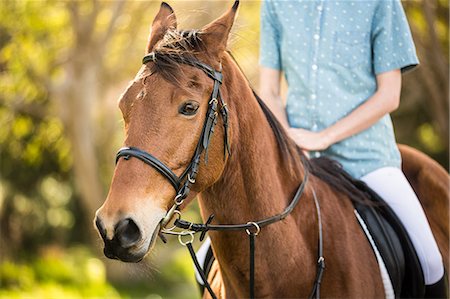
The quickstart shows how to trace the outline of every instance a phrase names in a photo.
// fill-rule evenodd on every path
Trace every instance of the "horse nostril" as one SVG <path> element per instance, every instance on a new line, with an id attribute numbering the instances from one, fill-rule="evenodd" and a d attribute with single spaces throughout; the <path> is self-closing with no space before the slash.
<path id="1" fill-rule="evenodd" d="M 104 241 L 105 239 L 106 241 L 106 229 L 99 217 L 96 217 L 95 222 L 97 228 L 100 234 Z"/>
<path id="2" fill-rule="evenodd" d="M 134 245 L 140 240 L 141 236 L 140 230 L 136 224 L 132 219 L 129 218 L 121 220 L 116 226 L 115 229 L 115 234 L 122 248 L 128 248 Z"/>

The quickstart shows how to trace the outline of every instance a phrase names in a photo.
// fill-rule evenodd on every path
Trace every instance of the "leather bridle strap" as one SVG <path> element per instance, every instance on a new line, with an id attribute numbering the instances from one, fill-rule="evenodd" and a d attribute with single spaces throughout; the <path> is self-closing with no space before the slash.
<path id="1" fill-rule="evenodd" d="M 251 222 L 244 224 L 227 224 L 211 225 L 210 223 L 213 217 L 211 215 L 205 224 L 189 222 L 181 219 L 176 219 L 174 225 L 179 228 L 186 229 L 189 231 L 197 232 L 201 232 L 200 240 L 203 239 L 207 231 L 211 230 L 218 231 L 240 231 L 245 230 L 249 236 L 250 253 L 249 251 L 250 263 L 249 294 L 249 298 L 255 298 L 254 276 L 255 270 L 255 264 L 254 260 L 255 254 L 255 239 L 262 227 L 266 226 L 279 221 L 287 217 L 298 203 L 303 193 L 309 177 L 309 171 L 306 166 L 305 169 L 304 178 L 291 202 L 282 213 L 276 215 L 259 221 Z M 212 291 L 208 281 L 204 278 L 206 276 L 199 264 L 195 255 L 191 254 L 191 256 L 197 269 L 200 274 L 204 284 L 211 296 L 215 299 L 216 295 Z M 321 233 L 322 227 L 320 222 L 319 243 L 319 256 L 322 256 L 321 247 L 322 249 L 322 231 Z M 312 293 L 313 294 L 319 294 L 320 284 L 316 278 Z M 316 207 L 319 208 L 318 203 L 316 200 Z M 320 280 L 323 275 L 320 275 Z"/>
<path id="2" fill-rule="evenodd" d="M 313 288 L 309 296 L 309 299 L 315 298 L 318 299 L 320 298 L 320 288 L 325 267 L 325 260 L 323 254 L 323 232 L 321 212 L 320 205 L 318 200 L 314 189 L 312 189 L 313 197 L 316 208 L 318 221 L 318 252 L 317 269 L 315 281 Z"/>
<path id="3" fill-rule="evenodd" d="M 169 57 L 178 62 L 196 67 L 214 80 L 214 84 L 205 120 L 199 140 L 192 158 L 182 175 L 178 177 L 169 167 L 152 155 L 135 147 L 125 147 L 119 150 L 116 157 L 116 164 L 122 156 L 127 160 L 131 157 L 137 158 L 155 169 L 171 183 L 177 194 L 174 200 L 174 204 L 161 222 L 162 233 L 171 233 L 172 229 L 163 230 L 165 226 L 170 220 L 190 191 L 190 188 L 195 182 L 199 167 L 201 154 L 205 151 L 205 164 L 208 160 L 208 149 L 217 119 L 219 110 L 222 117 L 224 129 L 224 160 L 227 153 L 230 154 L 230 149 L 228 141 L 228 110 L 219 90 L 222 83 L 222 73 L 199 61 L 194 58 L 175 55 Z M 220 224 L 216 225 L 210 224 L 213 218 L 212 214 L 206 223 L 193 223 L 177 218 L 174 223 L 175 227 L 185 229 L 184 233 L 172 232 L 180 236 L 188 234 L 192 236 L 192 240 L 181 244 L 186 245 L 197 269 L 201 273 L 201 277 L 212 298 L 216 297 L 205 275 L 198 262 L 191 244 L 195 232 L 201 232 L 200 241 L 204 238 L 206 232 L 210 230 L 219 231 L 232 231 L 245 230 L 249 236 L 250 252 L 250 283 L 249 287 L 250 297 L 254 299 L 254 267 L 255 238 L 263 227 L 284 219 L 290 214 L 298 203 L 308 181 L 309 173 L 308 167 L 304 167 L 304 178 L 290 203 L 282 213 L 257 221 L 244 224 Z M 320 287 L 323 271 L 325 267 L 323 253 L 322 228 L 319 204 L 313 189 L 313 194 L 318 214 L 319 230 L 319 247 L 318 270 L 313 289 L 310 296 L 318 298 L 320 294 Z M 160 55 L 169 55 L 171 54 L 160 54 L 151 52 L 143 58 L 143 64 L 157 60 Z M 305 158 L 301 156 L 303 164 Z"/>
<path id="4" fill-rule="evenodd" d="M 175 226 L 185 229 L 184 225 L 188 224 L 189 226 L 185 232 L 189 231 L 196 232 L 201 232 L 200 241 L 202 241 L 206 232 L 210 230 L 235 231 L 244 229 L 249 236 L 249 269 L 250 273 L 249 280 L 249 298 L 255 298 L 255 284 L 254 280 L 255 276 L 255 243 L 256 237 L 260 232 L 262 227 L 281 220 L 291 213 L 298 202 L 303 192 L 309 176 L 308 168 L 304 168 L 305 172 L 304 178 L 298 189 L 294 198 L 286 209 L 281 213 L 275 216 L 267 218 L 263 220 L 255 222 L 249 222 L 245 224 L 231 225 L 212 225 L 208 224 L 212 221 L 213 216 L 209 217 L 205 224 L 195 224 L 179 219 L 175 221 Z M 320 205 L 314 189 L 312 189 L 313 197 L 317 213 L 318 227 L 318 248 L 317 271 L 312 290 L 308 298 L 311 299 L 320 299 L 320 288 L 325 267 L 325 260 L 323 254 L 323 231 Z M 193 252 L 191 243 L 186 243 L 193 261 L 195 266 L 201 277 L 204 285 L 210 294 L 212 298 L 217 298 L 212 289 L 206 277 L 205 273 L 201 267 L 194 252 Z"/>
<path id="5" fill-rule="evenodd" d="M 228 141 L 228 111 L 225 103 L 220 93 L 220 87 L 223 78 L 222 73 L 199 61 L 194 58 L 179 56 L 171 56 L 172 59 L 178 62 L 193 66 L 203 71 L 206 75 L 214 80 L 213 90 L 209 102 L 205 120 L 200 137 L 192 158 L 185 170 L 179 177 L 167 166 L 153 155 L 135 147 L 125 147 L 120 149 L 116 156 L 116 164 L 122 156 L 127 160 L 131 157 L 137 158 L 155 169 L 169 181 L 176 191 L 175 204 L 178 206 L 170 209 L 172 211 L 178 208 L 184 198 L 186 198 L 190 190 L 191 185 L 194 184 L 198 170 L 201 155 L 205 150 L 205 164 L 208 160 L 208 150 L 214 128 L 217 123 L 217 118 L 219 110 L 222 116 L 225 136 L 224 137 L 225 150 L 224 154 L 230 153 Z M 153 61 L 154 62 L 163 54 L 151 53 L 143 57 L 143 64 Z"/>
<path id="6" fill-rule="evenodd" d="M 217 297 L 211 287 L 208 281 L 205 273 L 201 267 L 197 258 L 196 259 L 196 254 L 192 246 L 192 243 L 186 243 L 186 248 L 187 246 L 190 255 L 194 263 L 194 265 L 197 269 L 203 281 L 205 286 L 213 299 L 217 299 Z"/>
<path id="7" fill-rule="evenodd" d="M 190 57 L 186 57 L 178 55 L 162 54 L 151 52 L 143 57 L 142 63 L 145 64 L 149 62 L 155 62 L 159 57 L 166 56 L 170 56 L 170 59 L 174 60 L 180 63 L 190 65 L 195 67 L 201 70 L 206 74 L 212 79 L 218 81 L 222 84 L 222 75 L 221 71 L 217 71 L 208 65 L 199 61 L 194 58 Z"/>
<path id="8" fill-rule="evenodd" d="M 191 187 L 195 183 L 200 163 L 200 157 L 204 151 L 205 165 L 208 161 L 208 150 L 214 130 L 215 125 L 217 124 L 219 111 L 223 121 L 224 133 L 224 161 L 226 158 L 226 153 L 230 154 L 230 149 L 228 139 L 228 110 L 220 92 L 220 88 L 223 78 L 221 71 L 218 71 L 192 57 L 186 57 L 178 55 L 170 55 L 171 60 L 198 68 L 214 81 L 213 89 L 208 104 L 208 108 L 202 130 L 193 155 L 190 162 L 182 174 L 178 176 L 166 165 L 161 161 L 149 153 L 135 147 L 125 147 L 119 150 L 116 157 L 116 164 L 122 156 L 127 160 L 131 157 L 135 157 L 155 169 L 167 179 L 175 189 L 176 193 L 173 204 L 164 217 L 160 224 L 163 230 L 167 224 L 172 218 L 190 192 Z M 161 54 L 152 52 L 143 57 L 143 64 L 150 62 L 157 62 L 158 59 L 164 59 L 166 54 Z"/>
<path id="9" fill-rule="evenodd" d="M 173 187 L 177 190 L 180 188 L 180 182 L 181 178 L 174 174 L 170 168 L 169 168 L 158 159 L 152 155 L 137 148 L 133 147 L 122 147 L 118 152 L 116 156 L 116 164 L 120 158 L 124 157 L 125 160 L 129 160 L 130 156 L 137 158 L 147 164 L 151 166 L 159 172 L 165 177 L 169 180 Z"/>
<path id="10" fill-rule="evenodd" d="M 183 229 L 187 229 L 191 231 L 198 232 L 206 232 L 210 230 L 217 231 L 233 231 L 251 229 L 255 227 L 255 223 L 260 228 L 279 221 L 287 217 L 292 211 L 299 201 L 303 193 L 309 177 L 309 171 L 307 167 L 305 167 L 304 179 L 298 188 L 293 198 L 290 203 L 285 209 L 282 213 L 257 221 L 247 223 L 243 224 L 220 224 L 216 225 L 207 223 L 194 223 L 181 219 L 177 219 L 174 224 L 179 228 Z"/>
<path id="11" fill-rule="evenodd" d="M 262 227 L 266 226 L 284 219 L 290 214 L 298 203 L 303 193 L 309 177 L 309 171 L 306 166 L 303 180 L 297 190 L 295 195 L 290 203 L 282 213 L 257 221 L 244 224 L 222 224 L 214 225 L 210 224 L 214 215 L 211 215 L 205 224 L 188 222 L 182 219 L 176 219 L 174 225 L 179 228 L 194 232 L 201 232 L 200 241 L 202 241 L 207 231 L 211 230 L 218 231 L 240 231 L 245 230 L 249 236 L 250 254 L 249 298 L 255 298 L 255 285 L 254 281 L 255 265 L 254 259 L 255 255 L 255 240 Z M 323 232 L 320 205 L 314 189 L 312 189 L 314 201 L 317 213 L 318 225 L 318 250 L 317 271 L 316 276 L 312 290 L 309 296 L 310 299 L 315 298 L 320 298 L 320 288 L 325 267 L 325 260 L 323 254 Z M 191 254 L 193 260 L 198 272 L 200 273 L 205 286 L 213 298 L 216 297 L 211 288 L 205 274 L 199 264 L 195 255 Z"/>
<path id="12" fill-rule="evenodd" d="M 223 120 L 224 134 L 224 157 L 225 159 L 227 152 L 230 156 L 231 154 L 228 137 L 228 110 L 227 105 L 224 101 L 220 91 L 220 86 L 223 80 L 223 76 L 221 71 L 217 71 L 213 68 L 206 64 L 192 57 L 187 57 L 179 55 L 164 54 L 160 54 L 155 52 L 152 52 L 144 56 L 143 60 L 143 64 L 154 61 L 165 56 L 170 56 L 170 59 L 178 62 L 184 64 L 192 66 L 197 68 L 201 70 L 212 79 L 214 80 L 214 84 L 213 89 L 211 96 L 211 100 L 215 99 L 219 101 L 220 107 L 220 112 Z M 210 134 L 206 134 L 203 141 L 206 150 L 209 143 Z M 213 128 L 212 131 L 206 129 L 206 133 L 212 132 Z M 215 120 L 214 125 L 216 124 L 217 120 Z"/>
<path id="13" fill-rule="evenodd" d="M 250 251 L 249 253 L 250 259 L 249 266 L 250 270 L 249 281 L 249 292 L 250 298 L 255 298 L 255 285 L 254 281 L 255 273 L 255 263 L 254 259 L 255 255 L 255 242 L 256 234 L 251 232 L 248 233 L 249 237 L 249 247 Z"/>

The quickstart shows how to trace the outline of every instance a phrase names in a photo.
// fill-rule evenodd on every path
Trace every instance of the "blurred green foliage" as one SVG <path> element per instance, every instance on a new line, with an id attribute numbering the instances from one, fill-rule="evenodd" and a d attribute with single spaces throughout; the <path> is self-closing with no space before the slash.
<path id="1" fill-rule="evenodd" d="M 44 3 L 28 1 L 19 2 L 5 1 L 0 7 L 0 91 L 0 102 L 1 186 L 1 242 L 10 246 L 3 246 L 3 255 L 17 253 L 24 245 L 27 250 L 34 250 L 43 239 L 64 241 L 72 236 L 65 233 L 73 227 L 75 220 L 73 212 L 77 210 L 70 175 L 72 160 L 69 141 L 65 136 L 62 121 L 51 112 L 54 107 L 51 101 L 51 80 L 57 75 L 59 62 L 55 60 L 61 48 L 61 43 L 66 43 L 70 37 L 64 33 L 67 23 L 67 14 L 57 1 Z M 45 9 L 54 5 L 54 9 Z"/>
<path id="2" fill-rule="evenodd" d="M 117 261 L 115 263 L 115 271 L 119 270 L 127 279 L 109 281 L 107 277 L 107 261 L 97 254 L 93 254 L 84 244 L 74 247 L 46 247 L 37 254 L 29 254 L 15 262 L 6 258 L 0 264 L 0 298 L 139 298 L 168 298 L 193 299 L 199 296 L 193 273 L 193 267 L 187 250 L 179 245 L 176 240 L 170 240 L 168 245 L 158 244 L 163 248 L 159 248 L 152 255 L 150 264 L 128 265 L 124 266 Z"/>
<path id="3" fill-rule="evenodd" d="M 165 298 L 194 298 L 198 296 L 194 283 L 190 262 L 187 251 L 180 249 L 176 250 L 171 261 L 165 261 L 173 265 L 164 268 L 158 275 L 162 277 L 157 281 L 149 278 L 144 284 L 141 280 L 112 284 L 107 280 L 105 263 L 96 257 L 84 246 L 77 246 L 64 249 L 56 247 L 48 248 L 38 256 L 32 256 L 19 263 L 14 263 L 10 261 L 4 261 L 0 263 L 0 298 L 89 298 L 93 297 L 100 298 L 146 298 L 150 299 Z"/>
<path id="4" fill-rule="evenodd" d="M 0 114 L 1 126 L 0 141 L 2 145 L 2 175 L 4 179 L 14 178 L 14 184 L 10 185 L 26 193 L 30 191 L 39 183 L 38 178 L 51 174 L 67 176 L 72 164 L 69 145 L 65 137 L 61 120 L 51 114 L 50 81 L 57 73 L 57 54 L 61 49 L 60 45 L 66 43 L 68 38 L 63 29 L 67 26 L 67 15 L 62 8 L 45 10 L 49 14 L 43 15 L 44 8 L 40 2 L 27 1 L 21 2 L 5 1 L 0 8 L 0 37 L 0 88 L 2 92 L 0 96 Z M 58 7 L 57 3 L 47 3 L 46 6 L 54 5 Z"/>
<path id="5" fill-rule="evenodd" d="M 449 166 L 449 44 L 449 2 L 444 0 L 432 1 L 415 0 L 413 1 L 402 1 L 410 25 L 420 62 L 420 66 L 414 71 L 403 76 L 401 105 L 397 111 L 392 115 L 398 142 L 410 145 L 428 154 L 448 170 Z"/>
<path id="6" fill-rule="evenodd" d="M 106 274 L 104 265 L 99 259 L 95 258 L 83 247 L 76 247 L 62 251 L 54 249 L 41 256 L 32 258 L 28 263 L 16 264 L 9 261 L 2 262 L 0 266 L 0 280 L 2 284 L 0 291 L 0 298 L 24 298 L 28 297 L 41 298 L 61 298 L 72 297 L 76 298 L 93 297 L 121 298 L 119 292 L 112 287 L 106 280 Z"/>

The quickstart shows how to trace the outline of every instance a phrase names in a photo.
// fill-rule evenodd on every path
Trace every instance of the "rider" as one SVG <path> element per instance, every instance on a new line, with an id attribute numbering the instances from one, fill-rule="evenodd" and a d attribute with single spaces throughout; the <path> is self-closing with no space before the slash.
<path id="1" fill-rule="evenodd" d="M 418 61 L 410 31 L 400 0 L 348 1 L 299 0 L 295 1 L 264 0 L 261 12 L 260 75 L 260 92 L 262 97 L 298 145 L 309 152 L 312 157 L 327 156 L 340 162 L 345 170 L 355 177 L 360 179 L 383 197 L 403 223 L 417 252 L 425 279 L 427 298 L 446 297 L 446 290 L 442 258 L 419 200 L 401 170 L 401 160 L 389 114 L 399 106 L 402 73 L 415 67 Z M 283 72 L 288 84 L 287 104 L 284 108 L 280 95 L 280 79 Z"/>

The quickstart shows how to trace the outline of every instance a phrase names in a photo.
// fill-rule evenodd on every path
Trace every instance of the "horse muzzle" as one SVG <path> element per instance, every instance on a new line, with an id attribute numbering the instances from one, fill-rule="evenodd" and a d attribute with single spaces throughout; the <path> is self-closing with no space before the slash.
<path id="1" fill-rule="evenodd" d="M 102 221 L 99 217 L 96 217 L 95 224 L 104 242 L 104 252 L 105 256 L 111 259 L 117 259 L 126 262 L 133 262 L 135 263 L 141 261 L 146 255 L 150 248 L 152 248 L 156 240 L 156 237 L 160 229 L 159 224 L 155 229 L 151 237 L 152 238 L 144 238 L 141 230 L 132 218 L 126 218 L 119 221 L 114 227 L 114 233 L 112 237 L 108 236 L 107 231 Z"/>

